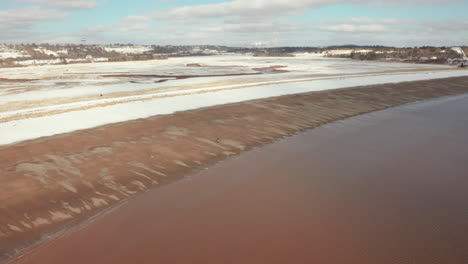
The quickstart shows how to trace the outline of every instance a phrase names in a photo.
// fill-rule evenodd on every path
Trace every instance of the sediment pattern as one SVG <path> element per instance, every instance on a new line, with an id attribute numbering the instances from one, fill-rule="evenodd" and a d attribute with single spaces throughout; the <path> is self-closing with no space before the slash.
<path id="1" fill-rule="evenodd" d="M 16 250 L 32 245 L 51 233 L 82 220 L 142 192 L 177 180 L 196 169 L 202 168 L 228 157 L 257 146 L 263 145 L 285 136 L 333 121 L 410 102 L 464 93 L 468 93 L 468 77 L 454 78 L 406 83 L 378 85 L 325 91 L 258 100 L 176 113 L 170 115 L 125 122 L 26 142 L 1 148 L 0 158 L 0 260 L 13 256 Z"/>

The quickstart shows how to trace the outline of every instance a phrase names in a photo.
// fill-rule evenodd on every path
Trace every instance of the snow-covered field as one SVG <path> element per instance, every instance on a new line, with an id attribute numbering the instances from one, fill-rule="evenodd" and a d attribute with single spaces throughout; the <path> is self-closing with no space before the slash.
<path id="1" fill-rule="evenodd" d="M 122 47 L 106 47 L 105 50 L 110 52 L 113 51 L 118 52 L 116 53 L 131 54 L 141 54 L 145 52 L 150 51 L 151 49 L 150 47 L 138 46 L 126 46 Z"/>
<path id="2" fill-rule="evenodd" d="M 17 50 L 11 49 L 7 47 L 0 45 L 0 59 L 18 58 L 29 57 L 29 56 L 26 52 Z"/>
<path id="3" fill-rule="evenodd" d="M 0 81 L 0 146 L 30 139 L 94 127 L 107 124 L 203 107 L 274 96 L 364 85 L 429 79 L 468 75 L 468 71 L 444 66 L 391 63 L 376 63 L 355 61 L 342 59 L 318 58 L 304 55 L 291 58 L 262 58 L 235 55 L 231 56 L 190 57 L 138 62 L 128 62 L 38 66 L 0 69 L 0 79 L 7 79 L 11 81 Z M 267 69 L 272 66 L 287 66 L 275 69 L 290 71 L 279 73 L 263 71 L 257 68 Z M 188 64 L 199 64 L 199 67 L 189 67 Z"/>

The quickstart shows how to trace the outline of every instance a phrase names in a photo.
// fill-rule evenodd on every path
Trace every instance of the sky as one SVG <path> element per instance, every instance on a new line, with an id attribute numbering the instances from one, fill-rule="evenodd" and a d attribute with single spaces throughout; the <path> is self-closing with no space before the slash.
<path id="1" fill-rule="evenodd" d="M 248 47 L 299 46 L 319 46 L 353 44 L 360 45 L 413 46 L 441 46 L 468 45 L 468 0 L 297 0 L 0 0 L 0 43 L 79 43 L 83 38 L 92 44 L 104 44 L 121 43 L 167 45 L 201 45 L 205 44 Z"/>

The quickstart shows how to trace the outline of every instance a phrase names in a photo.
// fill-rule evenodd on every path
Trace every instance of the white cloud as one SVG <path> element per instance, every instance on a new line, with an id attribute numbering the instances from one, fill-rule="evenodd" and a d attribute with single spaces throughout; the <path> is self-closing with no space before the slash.
<path id="1" fill-rule="evenodd" d="M 55 10 L 49 10 L 33 6 L 34 7 L 29 7 L 5 10 L 0 12 L 0 31 L 2 32 L 0 35 L 0 41 L 5 41 L 32 40 L 38 37 L 38 32 L 34 32 L 30 29 L 39 23 L 63 19 L 67 16 L 67 13 Z"/>
<path id="2" fill-rule="evenodd" d="M 338 25 L 334 25 L 322 27 L 321 29 L 338 32 L 353 33 L 377 33 L 384 32 L 388 31 L 388 28 L 384 26 L 379 24 L 369 25 L 362 25 L 344 24 L 340 24 Z"/>
<path id="3" fill-rule="evenodd" d="M 278 0 L 237 0 L 222 3 L 180 7 L 169 9 L 162 12 L 158 12 L 154 13 L 154 16 L 159 19 L 166 19 L 171 20 L 175 19 L 196 18 L 229 17 L 247 17 L 249 16 L 260 17 L 282 15 L 290 14 L 308 8 L 317 8 L 326 5 L 343 2 L 343 0 L 296 0 L 292 1 Z M 356 2 L 361 0 L 350 0 L 347 2 Z"/>
<path id="4" fill-rule="evenodd" d="M 100 3 L 96 0 L 12 0 L 13 2 L 24 3 L 28 3 L 39 4 L 52 7 L 63 9 L 89 9 L 97 7 Z"/>
<path id="5" fill-rule="evenodd" d="M 431 5 L 447 4 L 454 3 L 461 3 L 467 1 L 465 0 L 389 0 L 370 0 L 366 1 L 361 1 L 368 5 L 393 6 L 409 6 L 414 5 L 412 6 Z"/>
<path id="6" fill-rule="evenodd" d="M 12 9 L 0 11 L 0 25 L 3 29 L 20 27 L 22 28 L 31 26 L 39 22 L 50 21 L 65 18 L 68 14 L 60 11 L 44 9 L 40 7 L 35 6 L 31 7 Z"/>
<path id="7" fill-rule="evenodd" d="M 232 17 L 256 17 L 279 16 L 293 14 L 308 9 L 316 9 L 324 6 L 336 4 L 378 5 L 394 6 L 409 5 L 423 5 L 442 4 L 464 2 L 461 0 L 414 0 L 410 1 L 396 0 L 335 0 L 236 0 L 213 4 L 206 4 L 173 8 L 165 10 L 162 12 L 155 12 L 151 15 L 158 19 L 176 20 L 180 19 L 195 18 Z"/>
<path id="8" fill-rule="evenodd" d="M 223 24 L 220 28 L 223 32 L 246 32 L 250 33 L 261 32 L 291 32 L 301 30 L 301 28 L 298 24 L 290 22 L 274 20 L 275 21 L 263 21 L 265 22 L 260 21 L 255 23 L 252 22 L 248 23 L 227 23 Z"/>
<path id="9" fill-rule="evenodd" d="M 403 21 L 399 21 L 395 19 L 381 19 L 359 18 L 353 18 L 349 19 L 341 19 L 329 20 L 321 22 L 316 28 L 322 31 L 325 31 L 341 33 L 386 33 L 398 31 L 402 29 Z"/>
<path id="10" fill-rule="evenodd" d="M 392 18 L 378 19 L 373 19 L 365 17 L 355 17 L 357 18 L 339 19 L 332 19 L 323 21 L 322 23 L 329 24 L 349 23 L 356 24 L 370 24 L 375 23 L 391 25 L 397 24 L 401 23 L 397 20 Z"/>
<path id="11" fill-rule="evenodd" d="M 151 19 L 145 16 L 132 15 L 125 18 L 119 23 L 115 25 L 115 28 L 120 31 L 125 32 L 133 32 L 146 30 L 150 28 L 150 26 L 148 23 Z"/>
<path id="12" fill-rule="evenodd" d="M 347 44 L 370 45 L 405 46 L 442 46 L 461 45 L 468 42 L 468 35 L 461 32 L 468 32 L 468 21 L 458 20 L 421 21 L 409 20 L 381 19 L 357 18 L 351 19 L 343 19 L 323 21 L 316 28 L 320 30 L 320 34 L 326 36 L 325 40 L 326 44 Z"/>
<path id="13" fill-rule="evenodd" d="M 467 30 L 468 32 L 468 21 L 464 20 L 448 20 L 444 21 L 436 21 L 424 22 L 423 25 L 428 31 L 440 31 L 450 33 L 450 34 L 457 33 L 466 32 L 464 33 L 465 35 Z"/>

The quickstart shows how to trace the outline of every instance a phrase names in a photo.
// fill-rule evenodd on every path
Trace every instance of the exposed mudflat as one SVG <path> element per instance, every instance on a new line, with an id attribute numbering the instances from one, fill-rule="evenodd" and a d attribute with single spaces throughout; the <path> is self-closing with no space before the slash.
<path id="1" fill-rule="evenodd" d="M 0 253 L 3 259 L 13 255 L 15 251 L 30 246 L 44 238 L 44 234 L 50 234 L 71 226 L 101 211 L 147 190 L 176 181 L 191 172 L 256 146 L 262 145 L 291 134 L 336 120 L 405 103 L 468 92 L 468 77 L 453 78 L 405 83 L 380 85 L 316 92 L 258 100 L 175 113 L 171 115 L 159 116 L 120 123 L 25 142 L 0 148 L 0 185 L 3 189 L 0 193 Z"/>

